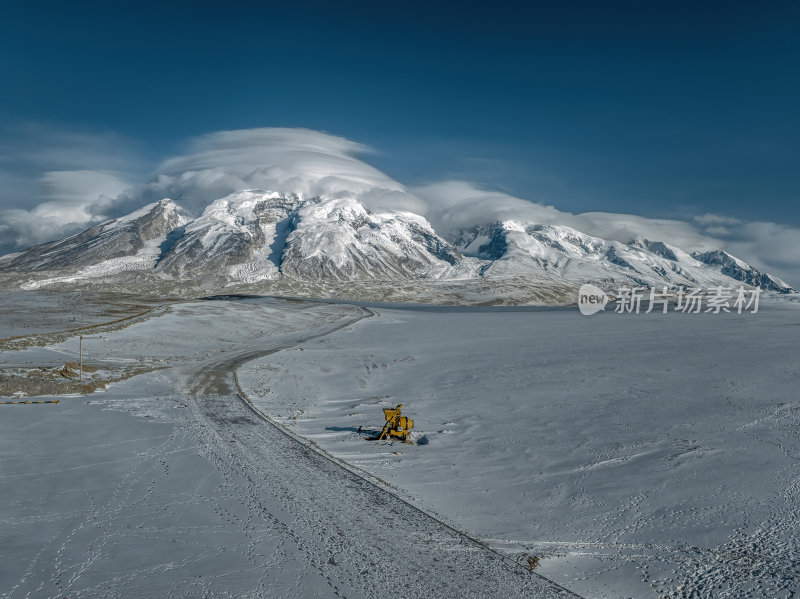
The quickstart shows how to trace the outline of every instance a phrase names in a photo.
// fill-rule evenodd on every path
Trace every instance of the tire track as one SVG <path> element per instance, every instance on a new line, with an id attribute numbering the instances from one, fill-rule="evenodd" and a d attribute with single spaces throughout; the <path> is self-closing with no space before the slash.
<path id="1" fill-rule="evenodd" d="M 260 525 L 279 530 L 305 557 L 307 567 L 324 577 L 334 597 L 395 597 L 400 588 L 405 595 L 432 597 L 578 597 L 572 592 L 530 571 L 474 539 L 444 523 L 284 429 L 254 407 L 238 388 L 234 370 L 246 362 L 329 334 L 376 314 L 363 306 L 355 314 L 319 323 L 313 332 L 283 337 L 271 344 L 204 362 L 186 375 L 195 378 L 191 388 L 192 426 L 197 432 L 199 444 L 225 474 L 225 478 L 248 505 L 248 519 L 237 523 L 244 535 L 256 537 Z"/>

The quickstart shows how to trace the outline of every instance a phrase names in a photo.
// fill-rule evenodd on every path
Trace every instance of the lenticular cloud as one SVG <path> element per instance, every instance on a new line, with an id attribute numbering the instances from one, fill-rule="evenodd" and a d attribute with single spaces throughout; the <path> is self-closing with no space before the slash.
<path id="1" fill-rule="evenodd" d="M 354 197 L 372 206 L 422 212 L 425 205 L 402 185 L 356 157 L 370 152 L 366 146 L 340 137 L 304 129 L 264 128 L 245 130 L 216 132 L 191 140 L 184 155 L 168 159 L 159 166 L 157 175 L 151 183 L 132 191 L 132 195 L 145 195 L 152 200 L 170 196 L 192 212 L 199 212 L 210 202 L 232 192 L 244 189 L 261 189 L 306 196 L 341 197 Z"/>

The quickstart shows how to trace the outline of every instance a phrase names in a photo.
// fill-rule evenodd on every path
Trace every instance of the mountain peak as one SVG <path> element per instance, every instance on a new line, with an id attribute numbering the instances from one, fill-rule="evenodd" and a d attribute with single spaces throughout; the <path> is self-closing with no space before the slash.
<path id="1" fill-rule="evenodd" d="M 157 247 L 165 237 L 175 229 L 189 222 L 189 218 L 177 204 L 169 199 L 162 199 L 122 217 L 98 224 L 78 234 L 63 239 L 34 246 L 3 265 L 3 269 L 29 271 L 49 271 L 70 270 L 124 257 L 137 255 L 146 248 Z"/>
<path id="2" fill-rule="evenodd" d="M 796 291 L 788 284 L 776 276 L 762 272 L 723 250 L 714 250 L 705 252 L 695 252 L 690 255 L 699 262 L 714 268 L 724 275 L 751 286 L 758 286 L 765 290 L 774 291 L 785 294 Z"/>
<path id="3" fill-rule="evenodd" d="M 191 282 L 200 287 L 213 288 L 278 281 L 291 288 L 325 290 L 351 281 L 374 290 L 376 286 L 425 285 L 447 281 L 472 282 L 466 293 L 477 293 L 474 283 L 496 285 L 507 293 L 529 293 L 535 286 L 559 288 L 559 294 L 590 281 L 603 286 L 709 287 L 742 283 L 788 294 L 794 290 L 778 278 L 761 272 L 723 250 L 690 254 L 672 244 L 640 237 L 627 244 L 595 237 L 568 226 L 509 219 L 495 221 L 459 232 L 451 242 L 440 236 L 423 216 L 404 211 L 371 209 L 352 197 L 324 198 L 254 189 L 239 191 L 210 203 L 198 217 L 192 219 L 168 197 L 125 216 L 97 225 L 75 236 L 40 245 L 0 261 L 0 272 L 35 274 L 43 283 L 101 278 L 123 281 L 143 277 L 155 281 Z"/>

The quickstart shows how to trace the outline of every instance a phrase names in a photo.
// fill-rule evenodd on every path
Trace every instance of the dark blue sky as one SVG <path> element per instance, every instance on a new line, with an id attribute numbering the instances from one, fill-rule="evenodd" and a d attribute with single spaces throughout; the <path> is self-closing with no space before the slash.
<path id="1" fill-rule="evenodd" d="M 217 130 L 271 126 L 312 128 L 348 137 L 380 150 L 368 161 L 403 183 L 414 184 L 445 178 L 467 179 L 574 212 L 599 210 L 676 217 L 712 212 L 745 219 L 800 224 L 797 186 L 800 182 L 800 3 L 604 2 L 534 3 L 534 7 L 502 3 L 446 5 L 434 3 L 312 3 L 143 1 L 130 2 L 5 2 L 0 15 L 1 66 L 0 127 L 34 123 L 86 132 L 113 133 L 136 141 L 142 158 L 155 162 L 175 151 L 191 136 Z"/>

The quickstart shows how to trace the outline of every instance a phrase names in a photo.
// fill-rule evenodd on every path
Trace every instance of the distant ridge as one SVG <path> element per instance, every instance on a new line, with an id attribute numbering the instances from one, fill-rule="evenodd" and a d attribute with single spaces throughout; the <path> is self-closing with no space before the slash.
<path id="1" fill-rule="evenodd" d="M 795 290 L 779 278 L 761 271 L 721 250 L 691 254 L 664 240 L 639 239 L 627 244 L 591 236 L 569 227 L 510 220 L 489 223 L 460 231 L 449 240 L 439 235 L 424 217 L 405 211 L 371 210 L 355 199 L 311 198 L 258 190 L 237 192 L 210 204 L 200 216 L 191 219 L 173 200 L 163 199 L 124 217 L 94 226 L 81 233 L 0 258 L 0 272 L 6 284 L 27 289 L 104 283 L 124 289 L 239 289 L 280 290 L 301 295 L 346 293 L 366 299 L 426 299 L 435 290 L 449 302 L 486 303 L 554 303 L 565 300 L 574 288 L 587 281 L 607 286 L 759 286 L 766 291 L 789 294 Z"/>

